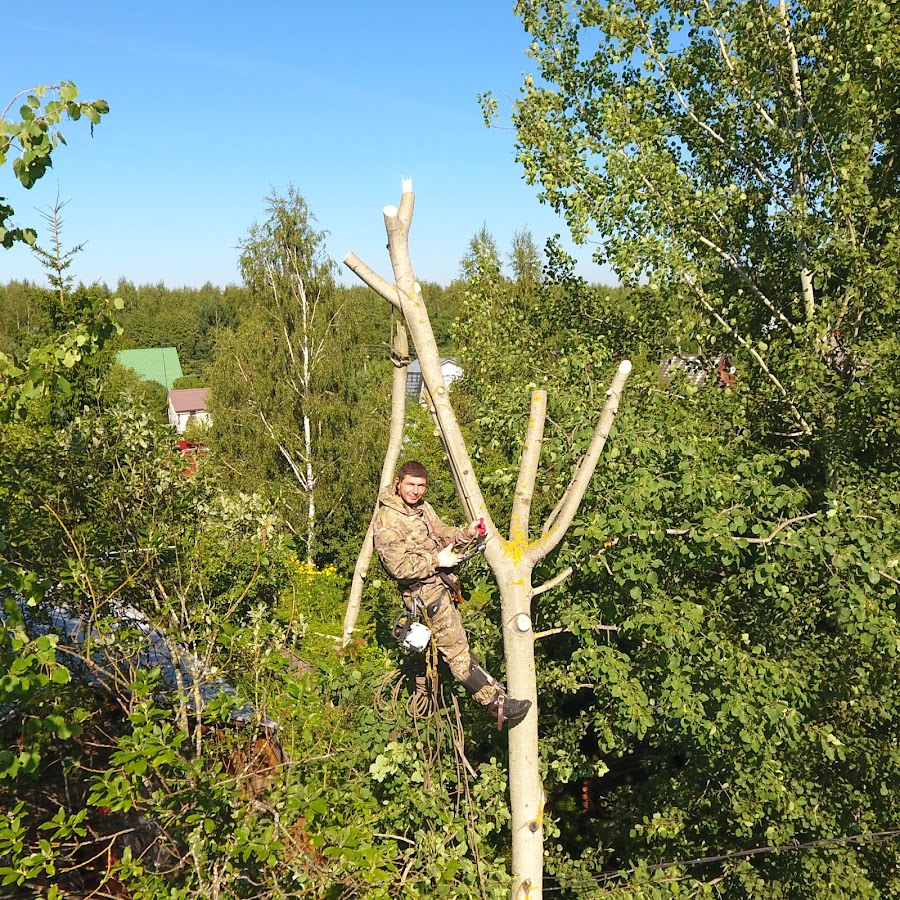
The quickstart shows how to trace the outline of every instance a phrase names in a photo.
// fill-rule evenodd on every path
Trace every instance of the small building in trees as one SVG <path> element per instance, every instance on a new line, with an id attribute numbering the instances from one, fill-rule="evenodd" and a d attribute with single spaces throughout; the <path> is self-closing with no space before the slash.
<path id="1" fill-rule="evenodd" d="M 699 388 L 710 382 L 710 378 L 721 387 L 734 387 L 737 382 L 735 370 L 730 357 L 723 353 L 714 360 L 710 360 L 699 354 L 685 354 L 673 355 L 663 362 L 658 371 L 658 376 L 664 383 L 669 384 L 676 373 L 680 372 L 690 383 Z"/>
<path id="2" fill-rule="evenodd" d="M 124 350 L 119 351 L 117 355 L 117 361 L 123 366 L 135 372 L 142 379 L 159 383 L 170 392 L 176 380 L 184 376 L 176 347 L 155 347 Z"/>
<path id="3" fill-rule="evenodd" d="M 407 369 L 407 394 L 420 401 L 423 399 L 424 383 L 420 362 L 417 358 L 411 362 Z M 456 359 L 449 357 L 441 357 L 440 362 L 443 379 L 448 387 L 455 381 L 462 377 L 463 372 Z"/>
<path id="4" fill-rule="evenodd" d="M 210 419 L 207 407 L 209 388 L 193 388 L 169 390 L 168 395 L 167 420 L 172 427 L 179 433 L 184 433 L 189 422 L 209 424 Z"/>

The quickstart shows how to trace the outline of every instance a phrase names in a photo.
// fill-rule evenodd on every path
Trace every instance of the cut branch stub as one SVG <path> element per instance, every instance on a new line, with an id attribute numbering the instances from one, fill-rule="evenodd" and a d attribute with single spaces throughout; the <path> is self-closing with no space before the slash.
<path id="1" fill-rule="evenodd" d="M 547 392 L 542 390 L 532 393 L 530 414 L 523 448 L 521 464 L 515 492 L 510 524 L 510 541 L 520 540 L 526 544 L 529 539 L 529 520 L 538 466 L 542 445 L 547 406 Z"/>
<path id="2" fill-rule="evenodd" d="M 528 547 L 527 555 L 533 566 L 546 557 L 559 543 L 569 527 L 585 494 L 614 421 L 624 387 L 632 369 L 630 360 L 624 360 L 620 364 L 607 394 L 607 398 L 587 452 L 578 465 L 572 479 L 555 511 L 555 519 L 542 536 Z"/>

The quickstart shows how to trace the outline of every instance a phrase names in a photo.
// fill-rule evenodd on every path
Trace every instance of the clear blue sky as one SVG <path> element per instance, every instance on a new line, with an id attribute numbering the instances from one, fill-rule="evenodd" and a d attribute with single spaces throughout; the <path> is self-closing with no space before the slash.
<path id="1" fill-rule="evenodd" d="M 236 245 L 252 223 L 264 217 L 264 195 L 295 183 L 327 237 L 327 251 L 339 264 L 350 249 L 383 276 L 390 276 L 381 209 L 399 202 L 402 176 L 412 177 L 417 203 L 409 245 L 417 278 L 447 284 L 457 275 L 470 238 L 485 224 L 505 255 L 515 230 L 530 229 L 539 247 L 555 232 L 567 236 L 564 222 L 539 202 L 515 161 L 512 130 L 485 128 L 475 94 L 492 90 L 507 112 L 531 63 L 524 53 L 529 41 L 508 0 L 458 0 L 454 2 L 247 2 L 63 3 L 52 0 L 39 5 L 16 3 L 4 11 L 4 62 L 0 109 L 20 90 L 65 79 L 76 82 L 84 99 L 105 98 L 112 109 L 90 137 L 86 121 L 63 125 L 68 144 L 55 155 L 53 169 L 29 192 L 18 187 L 9 162 L 0 171 L 0 194 L 11 198 L 18 224 L 41 225 L 38 211 L 51 207 L 57 192 L 69 203 L 63 212 L 65 244 L 88 242 L 72 267 L 78 279 L 114 284 L 122 276 L 138 284 L 162 282 L 170 286 L 238 283 Z M 16 277 L 44 282 L 42 270 L 27 249 L 0 250 L 0 283 Z M 579 248 L 579 272 L 592 282 L 615 283 L 612 274 L 590 262 L 591 248 Z M 345 284 L 356 278 L 341 265 Z"/>

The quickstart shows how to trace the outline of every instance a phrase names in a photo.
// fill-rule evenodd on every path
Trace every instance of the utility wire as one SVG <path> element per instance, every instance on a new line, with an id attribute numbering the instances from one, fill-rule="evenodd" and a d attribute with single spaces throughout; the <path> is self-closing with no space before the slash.
<path id="1" fill-rule="evenodd" d="M 767 853 L 808 850 L 848 843 L 880 843 L 900 837 L 900 829 L 896 829 L 856 835 L 848 835 L 796 844 L 767 846 L 737 851 L 730 853 L 679 861 L 669 861 L 646 866 L 647 871 L 660 870 L 676 867 L 697 865 L 750 857 Z M 636 869 L 622 869 L 577 881 L 573 881 L 564 886 L 542 888 L 546 892 L 568 890 L 572 888 L 595 883 L 600 883 L 634 873 Z"/>

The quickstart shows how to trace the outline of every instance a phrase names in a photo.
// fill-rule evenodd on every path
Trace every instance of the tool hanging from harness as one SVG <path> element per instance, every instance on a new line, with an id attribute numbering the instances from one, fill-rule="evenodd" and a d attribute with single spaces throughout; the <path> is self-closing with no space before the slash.
<path id="1" fill-rule="evenodd" d="M 431 630 L 422 620 L 422 615 L 416 600 L 413 600 L 413 604 L 411 609 L 404 608 L 399 614 L 392 627 L 392 633 L 404 649 L 422 652 L 427 648 L 432 636 Z"/>

